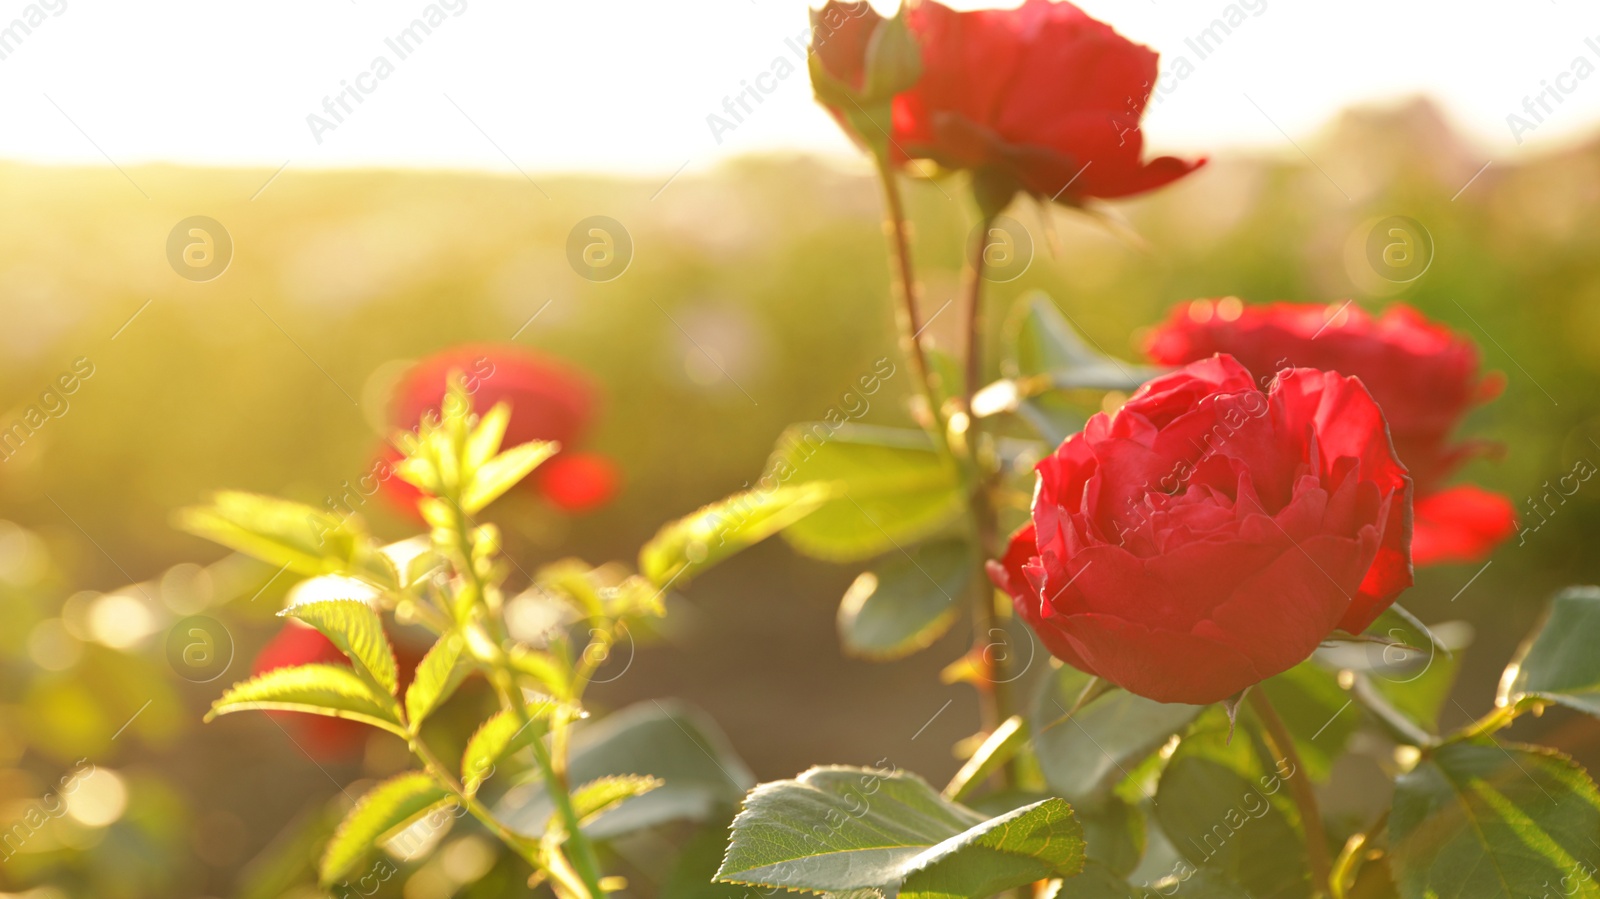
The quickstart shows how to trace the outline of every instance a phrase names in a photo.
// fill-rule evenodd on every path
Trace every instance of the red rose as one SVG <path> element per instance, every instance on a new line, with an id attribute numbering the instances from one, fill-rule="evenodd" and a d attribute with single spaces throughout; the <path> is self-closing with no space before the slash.
<path id="1" fill-rule="evenodd" d="M 619 478 L 616 468 L 606 457 L 587 453 L 562 453 L 542 465 L 534 474 L 538 487 L 553 505 L 567 512 L 584 512 L 604 505 L 615 495 Z"/>
<path id="2" fill-rule="evenodd" d="M 316 760 L 340 760 L 356 754 L 364 747 L 366 738 L 373 730 L 369 725 L 349 720 L 296 712 L 271 711 L 267 713 L 279 721 L 293 741 Z M 287 621 L 283 628 L 259 653 L 252 668 L 252 675 L 259 675 L 280 668 L 311 664 L 329 664 L 349 666 L 349 661 L 327 638 L 313 628 L 295 621 Z M 396 646 L 401 696 L 409 684 L 420 655 L 401 646 Z"/>
<path id="3" fill-rule="evenodd" d="M 1158 53 L 1123 37 L 1068 2 L 1028 0 L 1019 8 L 956 12 L 932 0 L 925 0 L 907 10 L 909 26 L 921 51 L 921 74 L 914 86 L 894 97 L 888 150 L 896 164 L 911 158 L 930 159 L 949 168 L 971 169 L 991 180 L 989 187 L 1007 198 L 1018 190 L 1075 204 L 1088 197 L 1118 198 L 1161 187 L 1203 164 L 1167 156 L 1144 162 L 1140 122 L 1157 76 Z M 816 40 L 817 58 L 831 78 L 859 88 L 865 68 L 866 40 L 878 18 L 856 14 L 857 4 L 829 3 L 820 16 L 825 25 L 830 11 L 845 24 L 825 32 L 819 24 Z M 841 122 L 853 111 L 835 100 L 829 104 Z"/>
<path id="4" fill-rule="evenodd" d="M 1113 416 L 1098 414 L 1039 466 L 1031 523 L 1015 535 L 1003 561 L 989 563 L 990 575 L 1053 654 L 1076 667 L 1157 701 L 1201 704 L 1223 700 L 1306 659 L 1334 629 L 1361 632 L 1412 582 L 1410 559 L 1410 484 L 1390 445 L 1381 412 L 1358 380 L 1309 368 L 1283 372 L 1264 393 L 1241 364 L 1219 355 L 1150 381 Z"/>
<path id="5" fill-rule="evenodd" d="M 437 354 L 415 364 L 396 387 L 390 413 L 390 424 L 398 430 L 414 430 L 424 415 L 440 416 L 452 372 L 464 376 L 474 412 L 485 413 L 501 402 L 509 404 L 511 413 L 503 444 L 507 448 L 538 439 L 559 442 L 563 450 L 540 468 L 552 468 L 567 475 L 543 475 L 529 481 L 564 511 L 586 511 L 604 504 L 614 495 L 617 478 L 610 461 L 595 455 L 580 456 L 575 452 L 596 414 L 599 393 L 583 373 L 516 346 L 466 345 Z M 381 480 L 389 499 L 413 516 L 423 492 L 396 476 Z M 402 457 L 392 446 L 382 448 L 379 459 L 392 464 Z"/>
<path id="6" fill-rule="evenodd" d="M 1450 437 L 1471 407 L 1495 397 L 1504 384 L 1500 377 L 1480 378 L 1478 352 L 1473 343 L 1403 305 L 1394 305 L 1376 319 L 1354 304 L 1272 304 L 1248 307 L 1232 299 L 1220 301 L 1201 300 L 1179 306 L 1148 340 L 1147 353 L 1155 363 L 1179 365 L 1219 353 L 1229 353 L 1254 372 L 1266 373 L 1291 365 L 1334 371 L 1360 379 L 1384 412 L 1397 453 L 1409 472 L 1415 486 L 1414 562 L 1419 565 L 1480 560 L 1516 530 L 1513 506 L 1506 498 L 1471 486 L 1444 487 L 1444 480 L 1467 459 L 1486 448 L 1484 443 L 1453 444 Z"/>
<path id="7" fill-rule="evenodd" d="M 390 422 L 398 429 L 415 429 L 425 411 L 438 416 L 448 390 L 448 378 L 453 371 L 464 375 L 475 412 L 484 413 L 503 400 L 511 405 L 512 417 L 505 436 L 505 445 L 512 446 L 535 440 L 555 440 L 566 446 L 574 446 L 587 430 L 594 416 L 597 395 L 587 377 L 563 364 L 514 346 L 465 345 L 428 357 L 413 365 L 395 389 Z"/>

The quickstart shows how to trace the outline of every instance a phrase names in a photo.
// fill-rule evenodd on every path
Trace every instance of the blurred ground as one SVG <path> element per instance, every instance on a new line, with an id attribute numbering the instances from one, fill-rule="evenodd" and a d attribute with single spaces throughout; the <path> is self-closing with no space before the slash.
<path id="1" fill-rule="evenodd" d="M 893 345 L 877 191 L 866 174 L 796 158 L 750 160 L 707 176 L 648 181 L 400 172 L 57 169 L 0 164 L 0 384 L 0 429 L 9 428 L 57 377 L 78 367 L 81 385 L 0 468 L 0 516 L 30 530 L 0 533 L 7 682 L 0 714 L 0 801 L 28 802 L 89 754 L 129 784 L 128 816 L 168 803 L 169 818 L 120 850 L 182 859 L 165 883 L 232 893 L 234 870 L 261 856 L 289 820 L 351 778 L 356 763 L 320 774 L 263 718 L 197 725 L 207 703 L 270 635 L 283 583 L 250 598 L 272 573 L 245 568 L 196 588 L 185 561 L 214 562 L 220 551 L 169 527 L 170 511 L 224 486 L 281 494 L 318 505 L 370 468 L 386 389 L 403 362 L 458 342 L 517 342 L 570 360 L 604 385 L 607 408 L 590 446 L 618 458 L 627 478 L 620 502 L 570 523 L 524 501 L 496 508 L 524 565 L 568 555 L 628 560 L 660 524 L 752 481 L 786 423 L 820 417 Z M 1074 212 L 1012 209 L 1036 249 L 1026 273 L 992 290 L 993 309 L 1041 287 L 1108 353 L 1131 357 L 1140 329 L 1191 297 L 1411 303 L 1477 339 L 1487 367 L 1507 373 L 1505 396 L 1474 414 L 1466 432 L 1505 444 L 1503 460 L 1473 462 L 1463 476 L 1510 495 L 1522 511 L 1578 459 L 1600 460 L 1600 243 L 1600 144 L 1532 160 L 1494 160 L 1457 140 L 1428 104 L 1344 115 L 1319 138 L 1271 159 L 1220 154 L 1194 178 L 1117 209 L 1145 245 Z M 666 644 L 642 648 L 626 673 L 595 692 L 606 703 L 677 694 L 710 710 L 760 778 L 786 777 L 812 763 L 892 761 L 942 782 L 957 766 L 947 747 L 973 729 L 975 704 L 966 690 L 938 685 L 936 672 L 961 650 L 962 634 L 900 664 L 875 665 L 843 658 L 832 628 L 838 598 L 856 571 L 802 560 L 777 543 L 739 558 L 690 587 Z M 1600 579 L 1592 544 L 1600 512 L 1583 492 L 1529 520 L 1544 525 L 1505 545 L 1490 565 L 1425 570 L 1404 603 L 1425 620 L 1466 619 L 1479 630 L 1448 724 L 1482 713 L 1500 669 L 1555 587 Z M 232 631 L 241 660 L 220 683 L 191 685 L 171 676 L 157 627 L 111 635 L 112 654 L 71 621 L 95 595 L 138 581 L 173 615 L 206 608 Z M 953 297 L 970 216 L 959 183 L 922 183 L 910 195 L 927 315 Z M 1375 220 L 1408 215 L 1431 232 L 1435 257 L 1422 278 L 1400 285 L 1377 278 L 1363 248 Z M 221 221 L 235 245 L 223 276 L 202 284 L 180 279 L 166 258 L 168 232 L 192 214 Z M 624 275 L 604 284 L 582 278 L 567 261 L 568 231 L 592 214 L 622 222 L 636 251 Z M 1555 717 L 1536 724 L 1594 764 L 1595 733 Z M 908 380 L 897 376 L 873 400 L 869 421 L 900 423 Z M 373 502 L 373 528 L 398 538 L 409 526 Z M 928 332 L 951 348 L 958 315 L 938 316 Z"/>

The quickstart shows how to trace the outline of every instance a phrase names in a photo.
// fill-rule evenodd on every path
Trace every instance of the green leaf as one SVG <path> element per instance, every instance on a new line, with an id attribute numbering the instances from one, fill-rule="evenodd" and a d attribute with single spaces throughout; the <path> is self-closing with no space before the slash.
<path id="1" fill-rule="evenodd" d="M 581 822 L 586 823 L 625 801 L 645 794 L 662 786 L 664 782 L 654 777 L 634 775 L 616 775 L 599 778 L 573 790 L 571 797 L 575 813 Z"/>
<path id="2" fill-rule="evenodd" d="M 1056 896 L 1062 899 L 1154 899 L 1155 891 L 1135 888 L 1125 879 L 1125 875 L 1114 870 L 1109 866 L 1092 858 L 1086 864 L 1082 872 L 1075 876 L 1064 880 Z M 1094 846 L 1091 834 L 1090 847 L 1092 853 Z"/>
<path id="3" fill-rule="evenodd" d="M 1461 622 L 1447 622 L 1429 628 L 1402 610 L 1390 608 L 1375 622 L 1369 633 L 1377 632 L 1388 644 L 1367 644 L 1367 655 L 1375 662 L 1358 675 L 1385 701 L 1388 707 L 1429 733 L 1439 732 L 1439 715 L 1453 688 L 1462 659 L 1462 652 L 1470 642 L 1471 628 Z"/>
<path id="4" fill-rule="evenodd" d="M 952 779 L 941 794 L 951 800 L 962 801 L 973 791 L 982 785 L 987 778 L 1012 758 L 1028 744 L 1028 729 L 1021 716 L 1013 715 L 1000 725 L 983 742 Z"/>
<path id="5" fill-rule="evenodd" d="M 733 813 L 730 808 L 727 815 L 711 821 L 700 827 L 683 843 L 674 865 L 661 885 L 659 899 L 754 899 L 746 887 L 715 882 L 715 874 L 722 860 L 727 842 Z"/>
<path id="6" fill-rule="evenodd" d="M 640 551 L 639 570 L 659 588 L 677 582 L 684 583 L 725 559 L 779 532 L 817 509 L 830 496 L 826 484 L 808 484 L 745 491 L 708 505 L 681 519 L 664 525 Z"/>
<path id="7" fill-rule="evenodd" d="M 903 883 L 899 895 L 905 899 L 961 899 L 974 896 L 987 896 L 1042 879 L 1075 875 L 1083 868 L 1085 847 L 1081 827 L 1073 817 L 1071 808 L 1064 800 L 1052 798 L 993 819 L 928 850 Z"/>
<path id="8" fill-rule="evenodd" d="M 966 607 L 966 595 L 976 568 L 976 556 L 964 541 L 954 540 L 922 544 L 905 553 L 896 553 L 856 579 L 843 597 L 838 616 L 838 630 L 845 649 L 855 655 L 881 660 L 897 659 L 926 648 L 945 633 Z"/>
<path id="9" fill-rule="evenodd" d="M 1043 681 L 1036 699 L 1034 745 L 1039 764 L 1051 789 L 1074 803 L 1093 804 L 1109 797 L 1113 789 L 1138 763 L 1187 727 L 1204 709 L 1199 706 L 1159 703 L 1119 689 L 1111 689 L 1090 700 L 1068 716 L 1093 678 L 1064 665 Z"/>
<path id="10" fill-rule="evenodd" d="M 1157 882 L 1135 887 L 1110 867 L 1090 859 L 1081 875 L 1065 880 L 1056 896 L 1060 899 L 1161 899 L 1180 895 L 1186 899 L 1238 899 L 1256 895 L 1226 881 L 1212 871 L 1199 869 L 1181 861 L 1179 871 Z"/>
<path id="11" fill-rule="evenodd" d="M 344 517 L 300 503 L 239 491 L 224 491 L 213 495 L 210 505 L 183 508 L 174 515 L 178 528 L 276 566 L 307 576 L 342 574 L 357 577 L 388 590 L 398 587 L 398 576 L 393 566 L 360 527 L 354 516 Z"/>
<path id="12" fill-rule="evenodd" d="M 497 455 L 476 470 L 470 482 L 463 488 L 460 500 L 462 511 L 468 515 L 476 514 L 518 483 L 538 466 L 551 457 L 560 448 L 557 443 L 545 441 L 535 441 L 520 445 Z"/>
<path id="13" fill-rule="evenodd" d="M 650 701 L 631 706 L 595 722 L 580 722 L 569 746 L 569 782 L 582 783 L 620 775 L 648 776 L 663 781 L 663 786 L 602 814 L 583 827 L 586 834 L 600 840 L 674 820 L 709 821 L 736 805 L 755 780 L 707 715 L 680 702 Z M 496 806 L 496 815 L 517 832 L 534 838 L 544 833 L 553 809 L 543 785 L 535 774 L 509 791 Z"/>
<path id="14" fill-rule="evenodd" d="M 905 773 L 841 767 L 813 768 L 794 780 L 763 784 L 750 793 L 734 823 L 729 850 L 716 877 L 726 882 L 831 892 L 876 889 L 908 898 L 985 896 L 1046 877 L 1074 875 L 1082 867 L 1084 846 L 1080 829 L 1065 801 L 1053 797 L 991 819 L 943 798 L 918 777 Z"/>
<path id="15" fill-rule="evenodd" d="M 1497 701 L 1502 706 L 1518 702 L 1530 697 L 1558 703 L 1592 715 L 1600 715 L 1600 653 L 1595 650 L 1600 644 L 1600 586 L 1570 587 L 1555 596 L 1542 626 L 1521 649 L 1503 677 Z"/>
<path id="16" fill-rule="evenodd" d="M 1404 899 L 1421 899 L 1490 896 L 1536 897 L 1559 894 L 1594 899 L 1600 892 L 1593 875 L 1599 850 L 1594 841 L 1600 833 L 1600 795 L 1591 779 L 1572 760 L 1551 750 L 1513 745 L 1504 747 L 1488 740 L 1444 745 L 1411 771 L 1398 777 L 1389 826 L 1389 842 L 1396 881 Z"/>
<path id="17" fill-rule="evenodd" d="M 559 699 L 570 699 L 571 688 L 568 672 L 547 653 L 532 650 L 515 643 L 508 654 L 509 665 L 518 673 L 534 678 L 551 695 Z"/>
<path id="18" fill-rule="evenodd" d="M 326 637 L 363 672 L 392 696 L 398 689 L 397 665 L 381 621 L 376 611 L 364 601 L 339 599 L 309 602 L 290 606 L 281 612 L 281 616 L 296 619 L 314 627 Z"/>
<path id="19" fill-rule="evenodd" d="M 1112 798 L 1090 809 L 1080 807 L 1075 810 L 1084 829 L 1087 856 L 1090 861 L 1099 863 L 1121 876 L 1127 876 L 1136 868 L 1144 855 L 1147 843 L 1147 821 L 1140 807 Z"/>
<path id="20" fill-rule="evenodd" d="M 797 550 L 820 559 L 842 562 L 859 561 L 926 539 L 954 525 L 965 514 L 965 495 L 954 463 L 934 451 L 930 438 L 920 431 L 848 424 L 835 427 L 821 422 L 791 427 L 780 439 L 766 475 L 780 483 L 827 485 L 827 498 L 817 509 L 786 528 L 783 535 Z"/>
<path id="21" fill-rule="evenodd" d="M 427 535 L 419 535 L 382 546 L 380 550 L 400 574 L 399 587 L 406 589 L 414 588 L 423 580 L 445 566 L 445 561 L 434 551 L 431 540 Z"/>
<path id="22" fill-rule="evenodd" d="M 1352 636 L 1336 634 L 1315 653 L 1315 659 L 1325 667 L 1352 672 L 1354 692 L 1363 707 L 1398 741 L 1423 747 L 1437 742 L 1438 716 L 1452 689 L 1462 659 L 1461 650 L 1471 643 L 1472 627 L 1462 622 L 1443 622 L 1430 627 L 1396 604 L 1385 611 L 1364 634 Z M 1347 711 L 1333 727 L 1342 727 L 1349 720 Z"/>
<path id="23" fill-rule="evenodd" d="M 478 470 L 498 453 L 510 420 L 511 412 L 510 404 L 500 401 L 490 411 L 482 415 L 468 438 L 464 460 L 468 470 Z"/>
<path id="24" fill-rule="evenodd" d="M 405 705 L 408 721 L 413 729 L 419 727 L 423 720 L 453 693 L 471 669 L 468 659 L 463 656 L 464 640 L 459 633 L 450 633 L 437 640 L 416 667 L 413 679 L 406 692 Z"/>
<path id="25" fill-rule="evenodd" d="M 1057 446 L 1068 437 L 1082 430 L 1088 417 L 1060 392 L 1047 392 L 1040 395 L 1018 399 L 1015 413 L 1035 430 L 1050 446 Z"/>
<path id="26" fill-rule="evenodd" d="M 1055 389 L 1081 388 L 1131 391 L 1158 373 L 1158 369 L 1122 362 L 1106 355 L 1086 342 L 1048 295 L 1035 290 L 1025 300 L 1005 366 L 1006 373 L 1014 377 L 1044 376 Z"/>
<path id="27" fill-rule="evenodd" d="M 484 781 L 493 775 L 496 765 L 503 759 L 544 736 L 545 730 L 541 725 L 555 709 L 554 701 L 526 706 L 522 716 L 511 710 L 502 710 L 484 722 L 470 738 L 463 754 L 461 765 L 463 790 L 473 796 Z"/>
<path id="28" fill-rule="evenodd" d="M 1287 777 L 1308 777 L 1307 771 L 1269 767 L 1261 761 L 1265 754 L 1252 733 L 1242 727 L 1235 732 L 1221 712 L 1211 712 L 1184 737 L 1164 769 L 1155 797 L 1154 814 L 1170 841 L 1193 867 L 1206 869 L 1258 896 L 1305 895 L 1309 890 L 1307 854 L 1296 811 L 1288 799 Z"/>
<path id="29" fill-rule="evenodd" d="M 319 868 L 321 884 L 326 887 L 347 875 L 380 840 L 403 828 L 438 806 L 452 800 L 451 794 L 429 775 L 421 772 L 409 772 L 384 781 L 365 794 L 356 804 L 337 829 L 324 852 Z"/>
<path id="30" fill-rule="evenodd" d="M 404 731 L 394 713 L 392 700 L 376 692 L 372 684 L 343 665 L 312 664 L 301 666 L 276 669 L 234 685 L 215 701 L 204 720 L 209 721 L 220 715 L 252 710 L 294 711 L 355 720 L 403 735 Z"/>

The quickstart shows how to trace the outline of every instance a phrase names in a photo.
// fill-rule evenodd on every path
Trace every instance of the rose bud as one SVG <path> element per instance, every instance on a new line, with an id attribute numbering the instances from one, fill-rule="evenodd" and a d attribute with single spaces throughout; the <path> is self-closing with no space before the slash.
<path id="1" fill-rule="evenodd" d="M 814 93 L 852 139 L 878 154 L 886 154 L 892 121 L 891 103 L 896 94 L 914 85 L 921 71 L 918 47 L 908 28 L 904 14 L 891 19 L 884 18 L 867 3 L 831 0 L 811 14 L 811 51 L 808 60 Z"/>
<path id="2" fill-rule="evenodd" d="M 538 439 L 559 442 L 563 449 L 537 469 L 528 483 L 566 512 L 589 511 L 609 501 L 619 480 L 609 461 L 592 456 L 581 457 L 587 461 L 568 462 L 591 425 L 598 403 L 598 391 L 584 374 L 561 363 L 517 347 L 469 344 L 421 360 L 409 370 L 395 389 L 390 412 L 390 424 L 398 430 L 414 430 L 424 415 L 441 416 L 452 372 L 462 375 L 475 413 L 483 414 L 502 401 L 511 406 L 503 449 Z M 398 476 L 382 479 L 385 495 L 401 510 L 417 518 L 416 504 L 425 494 Z M 393 446 L 382 447 L 379 462 L 396 463 L 403 457 Z M 538 473 L 551 468 L 566 474 L 556 479 Z"/>
<path id="3" fill-rule="evenodd" d="M 868 68 L 868 57 L 874 35 L 886 20 L 866 2 L 844 2 L 830 0 L 824 6 L 811 12 L 812 56 L 821 71 L 813 71 L 813 78 L 824 78 L 827 84 L 850 93 L 853 98 L 863 98 Z"/>
<path id="4" fill-rule="evenodd" d="M 1098 413 L 1040 464 L 1030 523 L 1015 535 L 1002 561 L 989 563 L 989 573 L 1051 653 L 1075 667 L 1156 701 L 1201 704 L 1224 700 L 1305 660 L 1335 629 L 1360 633 L 1413 581 L 1410 560 L 1410 483 L 1392 448 L 1381 412 L 1357 379 L 1307 368 L 1282 372 L 1263 393 L 1247 368 L 1223 354 L 1187 366 L 1143 385 L 1114 416 Z"/>
<path id="5" fill-rule="evenodd" d="M 1396 451 L 1413 479 L 1415 495 L 1412 553 L 1416 565 L 1479 561 L 1515 531 L 1514 509 L 1508 498 L 1468 485 L 1448 487 L 1444 482 L 1465 460 L 1494 447 L 1483 442 L 1452 443 L 1451 436 L 1469 410 L 1497 395 L 1505 383 L 1500 376 L 1479 377 L 1479 353 L 1472 342 L 1405 305 L 1394 305 L 1376 319 L 1355 304 L 1274 304 L 1246 306 L 1231 298 L 1218 301 L 1202 300 L 1180 306 L 1148 338 L 1146 353 L 1158 364 L 1179 365 L 1220 352 L 1230 354 L 1260 376 L 1289 365 L 1331 370 L 1360 379 L 1384 412 Z"/>
<path id="6" fill-rule="evenodd" d="M 920 78 L 894 98 L 888 148 L 893 163 L 925 158 L 951 169 L 972 169 L 981 183 L 987 211 L 998 211 L 1018 190 L 1075 206 L 1088 198 L 1121 198 L 1158 188 L 1193 171 L 1205 162 L 1166 157 L 1145 161 L 1140 123 L 1157 77 L 1158 53 L 1123 37 L 1067 1 L 1028 0 L 1019 8 L 958 12 L 931 0 L 924 0 L 905 11 L 906 21 L 920 51 Z M 844 77 L 851 69 L 833 61 L 831 51 L 823 63 Z"/>

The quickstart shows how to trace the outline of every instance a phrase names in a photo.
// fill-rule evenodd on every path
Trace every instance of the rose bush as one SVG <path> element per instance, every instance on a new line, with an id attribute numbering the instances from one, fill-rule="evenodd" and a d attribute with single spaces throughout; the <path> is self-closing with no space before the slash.
<path id="1" fill-rule="evenodd" d="M 1168 374 L 1106 358 L 1047 296 L 1032 298 L 989 360 L 983 304 L 993 219 L 1019 191 L 1065 199 L 1124 196 L 1171 181 L 1197 165 L 1169 158 L 1143 163 L 1138 128 L 1157 58 L 1069 4 L 1030 0 L 1018 9 L 956 13 L 929 0 L 885 20 L 863 4 L 831 3 L 816 16 L 811 73 L 818 95 L 876 157 L 894 256 L 899 338 L 918 397 L 904 409 L 915 428 L 829 420 L 788 430 L 760 484 L 665 524 L 640 550 L 636 564 L 505 558 L 498 527 L 475 516 L 526 478 L 566 509 L 602 503 L 612 486 L 607 462 L 573 452 L 594 413 L 582 377 L 516 349 L 468 347 L 428 359 L 408 372 L 395 402 L 397 476 L 429 526 L 421 536 L 380 544 L 359 517 L 232 491 L 178 515 L 187 530 L 337 590 L 293 599 L 281 614 L 295 623 L 264 653 L 256 676 L 222 692 L 208 717 L 262 709 L 293 710 L 381 729 L 404 742 L 412 767 L 371 786 L 328 838 L 317 873 L 325 890 L 445 812 L 495 837 L 528 884 L 567 899 L 629 894 L 712 895 L 709 882 L 840 895 L 927 897 L 1176 895 L 1295 898 L 1538 896 L 1575 881 L 1600 825 L 1600 790 L 1568 757 L 1495 736 L 1527 712 L 1597 713 L 1600 589 L 1568 589 L 1505 671 L 1489 712 L 1446 728 L 1447 704 L 1471 716 L 1453 691 L 1464 627 L 1430 629 L 1393 603 L 1412 583 L 1413 557 L 1481 554 L 1503 525 L 1494 496 L 1441 484 L 1476 447 L 1448 442 L 1464 411 L 1495 392 L 1470 344 L 1401 306 L 1374 321 L 1358 309 L 1282 305 L 1247 311 L 1238 300 L 1190 303 L 1150 339 L 1151 358 L 1181 368 Z M 872 769 L 830 765 L 758 786 L 702 715 L 655 699 L 593 721 L 606 699 L 584 700 L 614 650 L 656 632 L 669 595 L 735 554 L 781 532 L 802 555 L 864 566 L 839 603 L 838 630 L 846 653 L 885 661 L 938 647 L 970 601 L 972 647 L 940 672 L 978 693 L 981 728 L 956 744 L 961 766 L 941 789 L 881 758 Z M 963 285 L 965 359 L 925 347 L 898 165 L 915 158 L 966 170 L 983 226 L 972 231 Z M 385 615 L 438 636 L 420 661 L 392 647 Z M 1003 550 L 1000 537 L 1020 520 L 1021 460 L 1040 459 L 1027 521 Z M 456 687 L 480 676 L 501 705 L 491 717 Z M 1066 665 L 1036 665 L 1029 631 Z M 1415 537 L 1413 514 L 1452 520 Z M 1393 775 L 1392 789 L 1360 790 L 1378 772 Z M 1324 815 L 1318 791 L 1340 793 L 1339 807 Z"/>
<path id="2" fill-rule="evenodd" d="M 1498 374 L 1480 377 L 1478 349 L 1472 342 L 1400 303 L 1375 318 L 1351 302 L 1338 305 L 1276 303 L 1245 307 L 1236 300 L 1200 300 L 1179 306 L 1147 337 L 1146 352 L 1153 362 L 1177 366 L 1218 353 L 1228 353 L 1257 374 L 1291 365 L 1335 371 L 1360 379 L 1383 410 L 1397 452 L 1410 473 L 1416 493 L 1413 554 L 1416 565 L 1480 560 L 1515 531 L 1514 509 L 1507 498 L 1470 485 L 1446 486 L 1444 482 L 1463 462 L 1493 446 L 1482 442 L 1453 443 L 1451 437 L 1468 410 L 1497 396 L 1504 384 Z"/>
<path id="3" fill-rule="evenodd" d="M 1014 537 L 1002 563 L 990 563 L 991 576 L 1054 655 L 1087 672 L 1157 701 L 1201 704 L 1223 700 L 1304 660 L 1335 628 L 1359 634 L 1410 584 L 1410 484 L 1390 444 L 1379 409 L 1357 379 L 1311 369 L 1294 369 L 1273 377 L 1263 392 L 1244 365 L 1218 355 L 1147 383 L 1112 417 L 1100 412 L 1039 466 L 1031 523 Z"/>

